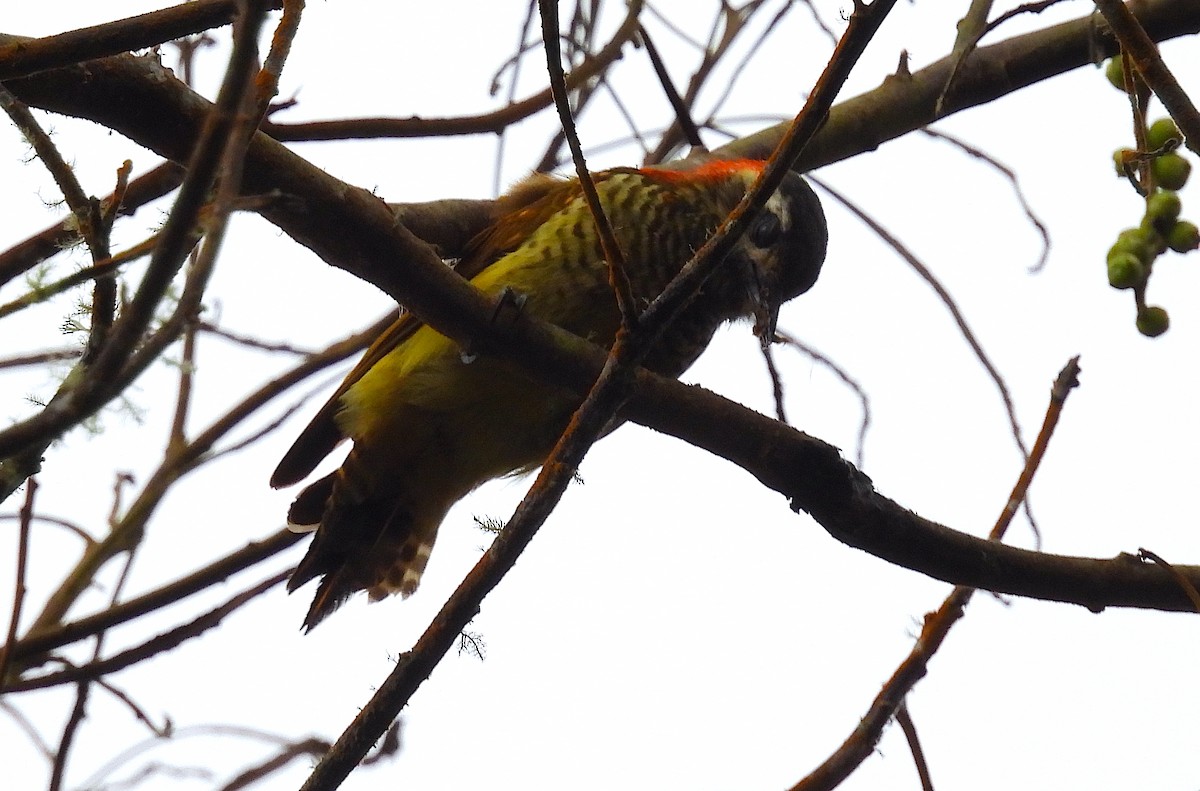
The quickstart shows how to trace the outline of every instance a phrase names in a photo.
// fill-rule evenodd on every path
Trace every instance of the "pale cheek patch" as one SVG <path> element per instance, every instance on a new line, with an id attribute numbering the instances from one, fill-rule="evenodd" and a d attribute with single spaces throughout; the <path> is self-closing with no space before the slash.
<path id="1" fill-rule="evenodd" d="M 791 224 L 791 216 L 788 207 L 787 197 L 780 191 L 776 191 L 768 199 L 764 206 L 764 210 L 775 214 L 779 219 L 782 230 L 785 235 L 790 230 Z"/>

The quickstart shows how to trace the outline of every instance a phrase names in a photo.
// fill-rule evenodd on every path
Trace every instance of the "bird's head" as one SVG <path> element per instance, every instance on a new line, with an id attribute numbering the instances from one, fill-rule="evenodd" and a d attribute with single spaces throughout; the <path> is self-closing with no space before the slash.
<path id="1" fill-rule="evenodd" d="M 828 238 L 825 216 L 818 197 L 806 181 L 796 173 L 789 172 L 778 189 L 754 218 L 730 257 L 738 265 L 745 267 L 743 276 L 748 288 L 749 307 L 755 318 L 754 331 L 765 348 L 774 340 L 779 311 L 783 303 L 809 290 L 815 283 L 825 258 Z"/>

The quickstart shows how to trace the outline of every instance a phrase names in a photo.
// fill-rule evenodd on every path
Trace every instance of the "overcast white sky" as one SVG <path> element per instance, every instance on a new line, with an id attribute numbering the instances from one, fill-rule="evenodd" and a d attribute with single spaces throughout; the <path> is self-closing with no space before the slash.
<path id="1" fill-rule="evenodd" d="M 949 587 L 843 546 L 739 469 L 675 440 L 631 425 L 598 444 L 574 487 L 471 627 L 487 644 L 486 661 L 450 655 L 405 710 L 405 748 L 397 760 L 355 773 L 346 789 L 463 787 L 771 789 L 801 778 L 846 737 Z M 1152 280 L 1150 299 L 1171 311 L 1172 330 L 1154 342 L 1135 333 L 1131 297 L 1106 286 L 1103 255 L 1119 230 L 1140 220 L 1139 199 L 1111 173 L 1111 150 L 1131 143 L 1128 106 L 1096 70 L 1084 69 L 937 124 L 1013 166 L 1055 242 L 1044 272 L 1029 275 L 1040 245 L 1002 177 L 961 153 L 917 134 L 819 173 L 888 224 L 945 282 L 1010 386 L 1028 442 L 1037 433 L 1053 377 L 1072 354 L 1082 354 L 1083 384 L 1072 396 L 1032 493 L 1047 551 L 1104 558 L 1146 547 L 1179 564 L 1200 559 L 1194 500 L 1200 422 L 1194 416 L 1200 381 L 1200 254 L 1163 259 Z M 1074 606 L 977 597 L 909 701 L 938 788 L 1200 788 L 1198 622 L 1187 616 L 1115 610 L 1097 616 Z M 828 200 L 831 252 L 819 286 L 786 308 L 780 325 L 839 362 L 870 392 L 873 419 L 862 466 L 881 492 L 925 516 L 978 535 L 989 529 L 1021 466 L 997 394 L 932 292 L 860 224 Z M 490 483 L 450 512 L 419 593 L 407 601 L 352 602 L 308 637 L 297 631 L 309 597 L 274 591 L 206 637 L 112 679 L 152 713 L 184 729 L 216 723 L 253 726 L 289 738 L 336 737 L 473 563 L 488 540 L 471 516 L 507 517 L 526 489 L 523 480 Z M 368 115 L 458 115 L 494 107 L 488 82 L 516 44 L 523 2 L 375 3 L 310 3 L 281 90 L 301 102 L 280 121 Z M 230 329 L 313 347 L 357 329 L 387 308 L 386 297 L 323 264 L 257 217 L 237 217 L 213 286 L 212 314 Z M 129 586 L 135 594 L 279 528 L 292 493 L 269 490 L 267 474 L 318 401 L 262 443 L 183 482 L 157 513 Z M 47 454 L 38 510 L 101 530 L 116 469 L 147 478 L 165 442 L 174 371 L 161 365 L 131 395 L 144 421 L 110 410 L 98 436 L 76 430 Z M 295 151 L 394 202 L 492 195 L 497 139 L 483 137 L 295 145 Z M 786 17 L 769 52 L 743 75 L 728 114 L 792 116 L 830 50 L 799 7 Z M 964 3 L 900 3 L 856 71 L 846 96 L 878 85 L 906 48 L 916 69 L 948 53 Z M 826 369 L 781 351 L 791 423 L 854 455 L 861 407 Z M 0 124 L 1 247 L 58 217 L 55 187 L 10 126 Z M 213 770 L 214 780 L 156 778 L 150 787 L 212 788 L 273 751 L 260 741 L 192 736 L 158 746 L 102 778 L 113 783 L 152 762 Z M 726 331 L 686 377 L 768 413 L 771 389 L 747 326 Z M 203 339 L 194 430 L 285 363 Z M 127 156 L 142 173 L 158 159 L 115 135 L 58 117 L 47 121 L 90 192 L 108 193 L 115 167 Z M 68 787 L 78 788 L 147 732 L 112 698 L 95 693 L 68 772 Z M 156 3 L 61 1 L 8 8 L 3 30 L 38 36 L 156 8 Z M 75 299 L 68 296 L 0 325 L 0 355 L 64 344 L 56 331 Z M 300 558 L 300 548 L 206 596 L 108 638 L 113 651 L 181 621 Z M 845 789 L 917 788 L 903 736 L 894 727 Z M 670 118 L 640 51 L 629 50 L 614 77 L 644 127 Z M 31 609 L 80 550 L 66 534 L 39 525 L 33 547 Z M 508 136 L 500 183 L 513 183 L 535 162 L 556 121 L 545 113 Z M 44 787 L 48 765 L 6 717 L 0 723 L 12 788 Z M 30 414 L 26 396 L 49 396 L 56 381 L 47 371 L 0 374 L 3 419 Z M 9 699 L 54 742 L 71 707 L 70 689 Z M 1163 47 L 1184 87 L 1200 95 L 1200 65 L 1194 37 Z M 595 146 L 626 134 L 609 104 L 582 118 L 584 145 Z M 1003 30 L 1001 37 L 1089 11 L 1089 2 L 1072 2 Z M 709 22 L 707 4 L 657 4 L 699 36 Z M 680 80 L 697 57 L 664 31 L 657 42 Z M 162 216 L 153 209 L 118 227 L 117 246 L 134 242 Z M 209 93 L 223 66 L 224 49 L 200 56 L 201 88 Z M 593 168 L 638 162 L 634 148 L 595 155 Z M 536 57 L 526 63 L 518 96 L 539 88 L 544 78 Z M 304 760 L 262 787 L 294 788 L 308 771 Z M 1200 219 L 1200 195 L 1193 184 L 1183 191 L 1184 215 Z M 12 590 L 12 562 L 0 562 L 0 601 Z M 839 4 L 817 3 L 826 20 L 839 23 Z M 1019 521 L 1012 538 L 1029 546 L 1030 532 Z M 12 557 L 16 530 L 8 529 L 2 558 Z M 58 264 L 63 273 L 83 259 L 77 251 Z M 77 614 L 104 601 L 96 591 Z"/>

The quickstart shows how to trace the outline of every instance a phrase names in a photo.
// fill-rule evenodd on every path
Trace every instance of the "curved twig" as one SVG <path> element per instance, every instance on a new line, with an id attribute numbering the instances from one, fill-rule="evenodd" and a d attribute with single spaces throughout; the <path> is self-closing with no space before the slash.
<path id="1" fill-rule="evenodd" d="M 951 134 L 930 128 L 919 130 L 927 136 L 946 141 L 968 155 L 982 161 L 999 172 L 1009 181 L 1019 205 L 1029 221 L 1036 229 L 1042 240 L 1042 248 L 1037 261 L 1029 269 L 1030 274 L 1040 272 L 1045 266 L 1051 247 L 1051 240 L 1048 228 L 1033 210 L 1025 195 L 1015 171 L 986 152 Z"/>
<path id="2" fill-rule="evenodd" d="M 1175 120 L 1185 138 L 1185 145 L 1195 153 L 1200 154 L 1200 112 L 1180 85 L 1162 59 L 1155 44 L 1131 10 L 1120 0 L 1093 0 L 1120 42 L 1122 51 L 1132 59 L 1140 76 L 1164 105 Z"/>
<path id="3" fill-rule="evenodd" d="M 444 136 L 496 133 L 515 123 L 551 106 L 554 102 L 551 89 L 547 88 L 530 97 L 495 111 L 479 115 L 449 118 L 365 118 L 289 124 L 267 123 L 262 126 L 263 131 L 277 140 L 287 142 L 356 139 Z M 572 90 L 602 73 L 620 56 L 624 46 L 632 40 L 637 30 L 637 15 L 632 7 L 624 22 L 607 45 L 572 72 L 568 80 L 568 88 Z"/>
<path id="4" fill-rule="evenodd" d="M 865 450 L 865 439 L 872 420 L 869 395 L 858 381 L 833 360 L 810 345 L 787 333 L 777 330 L 776 335 L 785 343 L 824 367 L 855 393 L 861 405 L 862 415 L 856 440 L 855 466 L 862 468 Z"/>
<path id="5" fill-rule="evenodd" d="M 823 791 L 836 787 L 872 753 L 886 725 L 904 703 L 905 698 L 918 681 L 925 675 L 928 662 L 940 647 L 952 627 L 963 615 L 965 607 L 975 591 L 971 587 L 957 586 L 934 613 L 927 615 L 920 635 L 911 651 L 874 699 L 867 713 L 850 735 L 818 768 L 792 787 L 792 791 Z M 1002 538 L 1015 510 L 1015 504 L 1022 500 L 1042 458 L 1070 390 L 1077 385 L 1078 357 L 1071 359 L 1055 380 L 1043 425 L 1037 439 L 1034 452 L 1029 458 L 1013 488 L 1013 492 L 989 535 L 989 541 L 997 542 Z"/>
<path id="6" fill-rule="evenodd" d="M 158 654 L 175 648 L 187 641 L 219 625 L 225 617 L 251 600 L 284 581 L 289 577 L 293 569 L 289 568 L 270 577 L 231 598 L 225 603 L 176 628 L 155 637 L 138 646 L 121 652 L 111 657 L 34 678 L 18 680 L 4 686 L 1 691 L 6 693 L 30 691 L 70 683 L 89 681 L 144 661 Z"/>

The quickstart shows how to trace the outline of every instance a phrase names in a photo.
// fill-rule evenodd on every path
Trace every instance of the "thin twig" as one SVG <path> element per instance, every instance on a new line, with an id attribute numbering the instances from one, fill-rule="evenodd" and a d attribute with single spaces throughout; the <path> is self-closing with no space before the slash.
<path id="1" fill-rule="evenodd" d="M 283 529 L 264 539 L 253 543 L 168 584 L 87 617 L 52 628 L 31 633 L 17 643 L 13 652 L 14 661 L 26 666 L 33 666 L 44 661 L 48 652 L 126 622 L 165 608 L 201 591 L 206 590 L 236 574 L 279 554 L 301 539 L 299 534 Z"/>
<path id="2" fill-rule="evenodd" d="M 716 115 L 734 93 L 745 70 L 759 52 L 761 47 L 793 8 L 793 3 L 789 2 L 783 5 L 760 33 L 754 43 L 749 46 L 746 53 L 731 71 L 722 88 L 722 92 L 713 103 L 709 115 L 709 124 L 713 123 Z M 822 21 L 812 3 L 809 1 L 804 3 L 809 9 L 819 29 L 826 33 L 832 45 L 837 46 L 837 36 Z"/>
<path id="3" fill-rule="evenodd" d="M 93 263 L 109 259 L 111 255 L 111 232 L 124 195 L 127 191 L 129 176 L 132 170 L 132 162 L 127 159 L 117 170 L 116 184 L 113 192 L 114 202 L 105 208 L 98 199 L 90 198 L 88 202 L 89 219 L 85 226 L 91 230 L 92 240 L 86 238 Z M 103 346 L 116 316 L 118 292 L 115 272 L 110 271 L 106 274 L 98 277 L 94 280 L 90 320 L 90 327 L 84 353 L 81 362 L 85 363 L 95 356 Z"/>
<path id="4" fill-rule="evenodd" d="M 0 84 L 0 105 L 15 123 L 47 168 L 64 196 L 80 234 L 89 250 L 93 263 L 110 258 L 109 240 L 111 225 L 104 223 L 99 201 L 87 196 L 72 169 L 65 161 L 48 134 L 43 130 L 30 110 Z M 95 282 L 91 316 L 92 320 L 84 353 L 79 363 L 86 366 L 98 354 L 113 323 L 116 305 L 116 283 L 109 277 L 98 277 Z M 126 189 L 130 166 L 128 162 L 118 172 L 117 189 L 113 192 L 118 201 Z"/>
<path id="5" fill-rule="evenodd" d="M 772 385 L 773 399 L 775 406 L 777 420 L 782 423 L 788 422 L 784 405 L 784 395 L 782 379 L 777 368 L 770 345 L 760 345 L 760 351 L 764 359 Z"/>
<path id="6" fill-rule="evenodd" d="M 922 791 L 933 791 L 933 787 L 928 766 L 922 749 L 917 731 L 906 704 L 902 703 L 897 709 L 895 719 L 902 729 L 914 760 L 921 785 Z"/>
<path id="7" fill-rule="evenodd" d="M 553 105 L 553 94 L 549 87 L 533 95 L 495 111 L 479 115 L 445 118 L 364 118 L 288 124 L 263 123 L 262 130 L 278 140 L 289 142 L 354 139 L 427 137 L 496 133 Z M 624 21 L 607 45 L 578 67 L 573 69 L 568 79 L 568 90 L 573 90 L 598 76 L 621 57 L 623 49 L 637 34 L 637 15 L 631 6 Z"/>
<path id="8" fill-rule="evenodd" d="M 283 374 L 267 382 L 171 456 L 154 472 L 138 497 L 131 505 L 120 526 L 95 547 L 89 549 L 44 605 L 42 612 L 31 627 L 30 634 L 56 626 L 89 583 L 101 565 L 124 548 L 132 536 L 142 530 L 167 491 L 183 475 L 200 465 L 217 442 L 268 402 L 315 373 L 362 350 L 394 321 L 394 313 L 390 313 L 366 330 L 333 344 L 321 353 L 305 360 Z"/>
<path id="9" fill-rule="evenodd" d="M 166 738 L 170 736 L 173 729 L 173 725 L 169 717 L 165 718 L 163 725 L 158 725 L 154 723 L 144 709 L 127 693 L 104 678 L 98 678 L 94 680 L 98 686 L 108 692 L 129 709 L 136 719 L 142 722 L 157 738 Z"/>
<path id="10" fill-rule="evenodd" d="M 956 24 L 957 32 L 951 55 L 953 61 L 950 72 L 942 88 L 935 106 L 935 113 L 941 116 L 945 101 L 963 64 L 975 49 L 978 43 L 988 30 L 987 18 L 992 6 L 992 0 L 971 0 L 966 15 Z"/>
<path id="11" fill-rule="evenodd" d="M 828 39 L 831 44 L 836 45 L 837 40 L 837 36 L 832 29 L 824 20 L 812 0 L 802 0 L 801 4 L 805 6 L 809 11 L 817 27 Z M 780 14 L 784 13 L 781 10 Z"/>
<path id="12" fill-rule="evenodd" d="M 288 342 L 268 341 L 226 329 L 212 322 L 202 320 L 198 326 L 203 331 L 236 344 L 260 351 L 274 353 L 283 353 L 301 356 L 310 356 L 316 354 L 314 350 L 300 347 Z"/>
<path id="13" fill-rule="evenodd" d="M 1008 386 L 967 323 L 954 298 L 924 263 L 880 223 L 847 197 L 823 181 L 811 176 L 809 180 L 823 189 L 863 222 L 899 255 L 931 287 L 950 313 L 961 334 L 996 387 L 1009 421 L 1011 434 L 1023 459 L 1028 460 L 1029 455 Z M 1026 516 L 1037 545 L 1041 544 L 1041 531 L 1030 504 L 1027 499 L 1024 503 Z"/>
<path id="14" fill-rule="evenodd" d="M 988 153 L 951 134 L 927 127 L 920 130 L 925 135 L 948 142 L 966 154 L 982 161 L 1005 176 L 1009 182 L 1024 214 L 1040 235 L 1042 242 L 1042 248 L 1037 261 L 1029 269 L 1029 273 L 1037 273 L 1043 269 L 1048 258 L 1051 247 L 1051 240 L 1048 228 L 1034 212 L 1021 187 L 1017 173 L 1012 169 Z"/>
<path id="15" fill-rule="evenodd" d="M 63 730 L 54 758 L 49 787 L 49 791 L 57 791 L 61 788 L 67 764 L 67 760 L 79 729 L 86 716 L 87 703 L 90 697 L 92 678 L 82 678 L 77 682 L 75 703 Z M 110 606 L 114 606 L 119 599 L 128 578 L 136 552 L 136 544 L 126 553 L 125 562 L 110 597 Z M 105 633 L 100 631 L 95 635 L 92 659 L 93 663 L 97 662 L 102 651 Z"/>
<path id="16" fill-rule="evenodd" d="M 630 385 L 639 356 L 648 353 L 661 326 L 646 320 L 631 342 L 625 330 L 620 330 L 598 379 L 554 448 L 526 496 L 507 525 L 439 611 L 412 649 L 401 657 L 396 666 L 302 786 L 302 791 L 331 791 L 343 781 L 395 719 L 400 711 L 478 612 L 483 598 L 496 586 L 524 550 L 571 481 L 580 459 L 608 424 L 613 414 L 631 391 Z M 860 6 L 827 72 L 794 125 L 794 131 L 780 147 L 780 158 L 767 167 L 786 167 L 818 125 L 849 70 L 893 3 L 879 0 L 864 11 Z M 684 268 L 703 271 L 703 265 L 693 266 L 700 257 L 714 253 L 707 243 Z M 664 322 L 675 316 L 670 302 L 658 311 Z M 687 304 L 681 299 L 673 305 Z"/>
<path id="17" fill-rule="evenodd" d="M 536 42 L 525 42 L 537 7 L 537 0 L 527 0 L 526 5 L 525 16 L 521 24 L 515 54 L 498 69 L 492 77 L 490 94 L 494 96 L 498 92 L 501 75 L 511 67 L 512 73 L 508 86 L 506 102 L 510 107 L 515 101 L 517 87 L 525 54 L 537 46 Z M 497 136 L 493 172 L 493 194 L 498 194 L 502 191 L 501 179 L 508 129 L 507 125 L 498 131 Z"/>
<path id="18" fill-rule="evenodd" d="M 82 268 L 56 281 L 39 286 L 33 290 L 7 303 L 0 306 L 0 318 L 6 317 L 19 311 L 46 301 L 74 287 L 90 281 L 113 277 L 118 267 L 152 253 L 158 239 L 157 234 L 118 254 L 95 261 L 91 266 Z"/>
<path id="19" fill-rule="evenodd" d="M 307 756 L 315 759 L 319 758 L 329 750 L 331 744 L 326 740 L 313 737 L 285 745 L 277 754 L 266 760 L 241 772 L 220 787 L 219 791 L 238 791 L 266 778 L 283 768 L 296 759 Z"/>
<path id="20" fill-rule="evenodd" d="M 1025 445 L 1012 398 L 1006 383 L 982 347 L 953 297 L 924 263 L 897 238 L 864 210 L 839 191 L 832 187 L 825 181 L 809 176 L 810 181 L 819 186 L 865 224 L 898 254 L 934 291 L 950 313 L 961 334 L 971 348 L 977 359 L 997 388 L 1010 424 L 1012 436 L 1023 457 L 1028 457 L 1029 452 Z"/>
<path id="21" fill-rule="evenodd" d="M 917 682 L 926 674 L 928 662 L 940 647 L 952 626 L 960 618 L 975 589 L 957 585 L 936 611 L 927 615 L 920 635 L 911 651 L 876 696 L 867 713 L 844 743 L 816 769 L 793 787 L 792 791 L 822 791 L 835 788 L 871 755 L 887 723 L 895 714 Z M 1009 498 L 989 536 L 992 541 L 1000 541 L 1015 509 L 1012 504 L 1021 501 L 1041 461 L 1066 399 L 1073 387 L 1077 386 L 1078 357 L 1071 359 L 1055 379 L 1047 412 L 1032 453 L 1027 460 Z"/>
<path id="22" fill-rule="evenodd" d="M 1004 12 L 988 23 L 985 35 L 991 32 L 1004 23 L 1017 16 L 1024 14 L 1037 14 L 1065 0 L 1041 0 L 1038 2 L 1027 2 Z"/>
<path id="23" fill-rule="evenodd" d="M 64 219 L 0 253 L 0 287 L 77 242 L 80 238 L 77 226 L 69 217 Z M 166 162 L 129 182 L 123 195 L 111 195 L 100 202 L 107 212 L 113 206 L 120 206 L 119 213 L 125 216 L 131 215 L 140 207 L 168 193 L 181 183 L 183 170 L 173 162 Z"/>
<path id="24" fill-rule="evenodd" d="M 644 45 L 654 71 L 663 90 L 675 114 L 675 121 L 680 127 L 685 138 L 692 147 L 704 150 L 704 146 L 695 123 L 691 116 L 690 109 L 676 89 L 652 39 L 644 26 L 639 26 L 639 35 Z"/>
<path id="25" fill-rule="evenodd" d="M 1200 155 L 1200 112 L 1161 58 L 1156 45 L 1130 10 L 1121 0 L 1094 0 L 1095 4 L 1120 42 L 1122 51 L 1135 65 L 1139 74 L 1162 102 L 1184 135 L 1187 148 Z"/>
<path id="26" fill-rule="evenodd" d="M 0 685 L 8 679 L 8 672 L 12 658 L 10 647 L 14 645 L 23 608 L 24 599 L 26 594 L 26 576 L 30 535 L 33 516 L 33 505 L 38 486 L 36 478 L 31 477 L 26 484 L 26 494 L 24 503 L 20 511 L 19 522 L 18 545 L 13 600 L 5 643 L 0 649 Z"/>
<path id="27" fill-rule="evenodd" d="M 1044 454 L 1060 416 L 1063 405 L 1071 389 L 1078 386 L 1079 356 L 1074 356 L 1055 379 L 1051 394 L 1051 399 L 1041 428 L 1020 476 L 1014 486 L 997 522 L 989 534 L 989 539 L 998 540 L 1003 537 L 1017 509 L 1026 498 L 1029 486 Z"/>
<path id="28" fill-rule="evenodd" d="M 73 534 L 77 536 L 84 542 L 85 546 L 89 546 L 96 543 L 95 539 L 82 527 L 70 521 L 63 519 L 35 513 L 34 518 L 37 522 L 41 522 L 62 527 Z M 0 521 L 11 520 L 18 520 L 23 517 L 19 514 L 0 514 Z"/>
<path id="29" fill-rule="evenodd" d="M 35 726 L 21 710 L 6 700 L 0 698 L 0 710 L 7 714 L 33 744 L 35 749 L 49 762 L 53 762 L 54 754 L 53 749 L 42 736 Z"/>
<path id="30" fill-rule="evenodd" d="M 0 359 L 0 370 L 7 368 L 14 368 L 28 366 L 41 366 L 50 363 L 76 359 L 81 355 L 81 351 L 77 346 L 59 349 L 42 351 Z"/>
<path id="31" fill-rule="evenodd" d="M 708 42 L 699 48 L 703 53 L 703 58 L 690 78 L 682 100 L 686 118 L 691 116 L 691 109 L 702 89 L 719 64 L 730 51 L 740 34 L 748 28 L 747 22 L 764 4 L 759 0 L 753 0 L 736 9 L 726 2 L 719 6 L 710 29 Z M 671 124 L 664 133 L 658 145 L 645 159 L 645 164 L 655 164 L 665 161 L 677 147 L 682 133 L 682 125 L 677 121 Z M 736 80 L 737 72 L 730 78 Z"/>
<path id="32" fill-rule="evenodd" d="M 870 402 L 870 398 L 861 384 L 839 365 L 826 355 L 818 351 L 810 345 L 785 332 L 777 330 L 776 335 L 785 343 L 827 369 L 855 393 L 861 405 L 862 416 L 856 441 L 855 465 L 860 468 L 863 466 L 866 436 L 872 420 Z"/>
<path id="33" fill-rule="evenodd" d="M 196 311 L 184 316 L 182 339 L 174 413 L 168 431 L 166 453 L 170 455 L 182 447 L 186 442 L 187 419 L 191 404 L 196 366 L 195 358 L 197 350 L 196 336 L 201 306 L 197 305 Z M 206 33 L 198 38 L 185 38 L 173 42 L 179 51 L 179 60 L 185 86 L 192 87 L 195 57 L 201 48 L 215 44 L 215 40 Z M 199 264 L 199 252 L 195 247 L 187 255 L 187 270 L 192 273 Z M 223 219 L 218 217 L 217 222 L 223 224 Z"/>
<path id="34" fill-rule="evenodd" d="M 544 44 L 551 88 L 562 129 L 570 149 L 582 191 L 592 218 L 608 269 L 610 283 L 625 326 L 630 327 L 636 324 L 638 316 L 623 252 L 602 206 L 598 192 L 588 170 L 569 104 L 558 36 L 557 0 L 539 0 Z M 631 10 L 640 7 L 640 0 L 631 4 Z"/>
<path id="35" fill-rule="evenodd" d="M 0 84 L 0 106 L 10 117 L 47 169 L 62 193 L 85 241 L 90 245 L 92 241 L 89 225 L 88 197 L 76 177 L 72 169 L 62 156 L 48 134 L 41 126 L 27 106 L 16 98 L 6 87 Z"/>
<path id="36" fill-rule="evenodd" d="M 124 382 L 150 364 L 179 330 L 174 324 L 139 346 L 186 254 L 197 241 L 196 223 L 220 168 L 229 163 L 225 153 L 244 149 L 247 140 L 230 135 L 245 115 L 241 112 L 257 56 L 257 34 L 268 9 L 266 0 L 247 0 L 246 13 L 239 18 L 226 76 L 191 161 L 177 199 L 135 295 L 126 306 L 105 343 L 83 376 L 70 376 L 43 411 L 0 432 L 0 499 L 40 466 L 41 454 L 53 439 L 120 393 Z M 186 284 L 179 311 L 186 311 L 195 297 Z"/>
<path id="37" fill-rule="evenodd" d="M 92 680 L 147 660 L 159 654 L 172 649 L 220 625 L 224 618 L 258 596 L 285 581 L 294 569 L 289 568 L 270 577 L 231 598 L 226 602 L 181 625 L 132 648 L 123 651 L 105 659 L 96 659 L 88 664 L 28 679 L 14 681 L 3 688 L 2 692 L 23 692 L 70 683 L 78 683 L 82 687 Z"/>
<path id="38" fill-rule="evenodd" d="M 187 739 L 198 737 L 206 739 L 218 737 L 259 741 L 282 747 L 294 741 L 286 736 L 248 727 L 214 723 L 177 727 L 172 733 L 172 742 L 177 744 Z M 134 744 L 111 757 L 80 784 L 79 789 L 90 789 L 113 788 L 117 784 L 105 782 L 109 776 L 125 765 L 162 744 L 161 738 L 153 737 Z M 203 780 L 211 778 L 211 773 L 202 775 Z"/>
<path id="39" fill-rule="evenodd" d="M 1138 556 L 1151 561 L 1166 570 L 1176 581 L 1192 602 L 1196 612 L 1200 614 L 1200 592 L 1194 584 L 1177 568 L 1155 553 L 1145 548 L 1139 548 Z"/>

